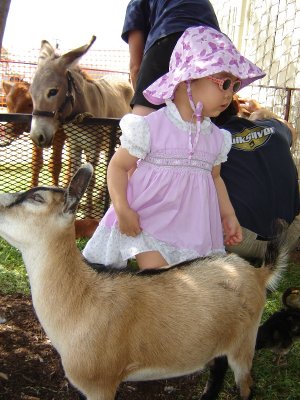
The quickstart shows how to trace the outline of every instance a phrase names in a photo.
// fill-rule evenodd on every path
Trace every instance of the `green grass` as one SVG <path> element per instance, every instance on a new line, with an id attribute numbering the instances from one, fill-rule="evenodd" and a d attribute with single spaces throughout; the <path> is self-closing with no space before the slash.
<path id="1" fill-rule="evenodd" d="M 300 400 L 300 372 L 299 368 L 300 354 L 300 342 L 294 345 L 287 357 L 287 364 L 278 366 L 274 362 L 274 354 L 270 351 L 264 349 L 256 352 L 253 367 L 253 375 L 255 383 L 255 394 L 253 399 L 260 400 Z M 7 244 L 4 240 L 0 239 L 0 294 L 15 293 L 19 293 L 30 294 L 30 288 L 26 272 L 20 252 Z M 269 293 L 262 320 L 266 319 L 275 311 L 281 308 L 281 297 L 282 293 L 287 287 L 294 286 L 300 286 L 300 265 L 290 263 L 282 278 L 280 283 L 276 291 Z M 221 400 L 239 400 L 239 397 L 233 389 L 234 385 L 233 375 L 230 370 L 226 377 L 224 389 L 218 398 Z M 199 382 L 199 392 L 191 397 L 194 399 L 198 399 L 202 390 L 207 377 L 207 371 L 201 375 Z M 77 241 L 78 248 L 82 250 L 87 242 L 84 238 Z M 180 393 L 174 400 L 182 400 Z"/>
<path id="2" fill-rule="evenodd" d="M 273 353 L 269 350 L 265 349 L 256 352 L 254 360 L 252 373 L 255 384 L 255 389 L 254 400 L 300 400 L 300 372 L 299 368 L 300 354 L 300 342 L 294 344 L 287 356 L 285 365 L 278 365 L 274 362 L 275 358 Z M 281 297 L 284 290 L 291 286 L 300 286 L 300 266 L 293 263 L 289 263 L 288 267 L 284 274 L 276 291 L 272 292 L 268 294 L 267 300 L 262 319 L 264 321 L 273 313 L 281 308 Z M 220 400 L 238 400 L 241 398 L 236 394 L 231 394 L 234 384 L 233 375 L 231 371 L 227 374 L 224 391 L 220 396 Z"/>
<path id="3" fill-rule="evenodd" d="M 29 164 L 15 163 L 12 164 L 7 163 L 3 164 L 0 164 L 0 175 L 1 173 L 0 190 L 2 192 L 14 192 L 27 189 L 29 187 L 31 176 L 31 170 Z"/>
<path id="4" fill-rule="evenodd" d="M 27 274 L 22 258 L 21 253 L 16 249 L 11 246 L 5 241 L 2 239 L 0 239 L 0 294 L 9 294 L 20 293 L 28 295 L 30 294 L 30 287 L 28 278 Z M 82 250 L 84 247 L 87 241 L 86 239 L 78 239 L 77 244 L 79 249 Z"/>
<path id="5" fill-rule="evenodd" d="M 0 239 L 0 293 L 8 294 L 11 293 L 20 293 L 29 294 L 30 292 L 29 284 L 27 275 L 26 270 L 24 266 L 21 254 L 18 250 L 8 245 L 4 240 Z"/>
<path id="6" fill-rule="evenodd" d="M 32 167 L 30 163 L 0 163 L 0 174 L 1 178 L 0 185 L 0 192 L 16 192 L 26 190 L 30 188 L 32 175 Z M 49 165 L 45 163 L 39 174 L 39 183 L 42 185 L 51 185 L 51 177 L 49 171 Z M 63 165 L 60 177 L 62 181 L 66 178 L 66 165 Z M 64 182 L 60 185 L 64 186 Z"/>

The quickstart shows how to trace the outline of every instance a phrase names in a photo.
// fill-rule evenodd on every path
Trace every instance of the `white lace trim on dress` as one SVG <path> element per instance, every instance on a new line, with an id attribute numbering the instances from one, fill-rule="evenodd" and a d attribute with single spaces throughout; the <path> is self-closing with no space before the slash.
<path id="1" fill-rule="evenodd" d="M 140 253 L 150 251 L 159 251 L 168 263 L 170 266 L 199 257 L 201 256 L 195 251 L 190 249 L 179 249 L 164 242 L 157 240 L 150 235 L 144 232 L 135 237 L 128 236 L 120 233 L 117 228 L 109 228 L 103 225 L 100 225 L 93 237 L 88 243 L 86 247 L 83 251 L 83 255 L 90 263 L 98 263 L 117 268 L 124 268 L 127 264 L 127 260 L 134 257 Z M 207 256 L 213 253 L 224 253 L 224 249 L 217 249 L 203 256 Z"/>
<path id="2" fill-rule="evenodd" d="M 178 168 L 182 167 L 182 170 L 186 170 L 186 168 L 191 169 L 200 169 L 205 170 L 211 172 L 213 164 L 205 160 L 196 158 L 192 159 L 182 158 L 177 158 L 170 156 L 169 157 L 165 156 L 161 157 L 158 155 L 153 156 L 148 154 L 145 158 L 144 161 L 156 166 L 172 167 L 176 167 L 178 172 Z"/>
<path id="3" fill-rule="evenodd" d="M 184 131 L 189 132 L 191 128 L 191 133 L 196 133 L 196 124 L 194 123 L 188 122 L 183 120 L 175 104 L 170 100 L 166 100 L 166 111 L 165 111 L 168 117 L 175 126 Z M 201 129 L 200 133 L 203 134 L 210 134 L 212 130 L 212 123 L 210 119 L 211 118 L 205 117 L 201 124 Z"/>
<path id="4" fill-rule="evenodd" d="M 148 124 L 144 118 L 144 117 L 132 114 L 127 114 L 120 120 L 120 125 L 122 132 L 120 139 L 121 145 L 124 149 L 125 147 L 131 155 L 140 159 L 143 159 L 150 151 L 150 130 Z"/>
<path id="5" fill-rule="evenodd" d="M 222 148 L 220 153 L 215 161 L 214 166 L 221 164 L 223 162 L 227 161 L 227 157 L 232 145 L 232 137 L 230 132 L 224 129 L 220 129 L 220 130 L 223 134 L 224 139 Z"/>

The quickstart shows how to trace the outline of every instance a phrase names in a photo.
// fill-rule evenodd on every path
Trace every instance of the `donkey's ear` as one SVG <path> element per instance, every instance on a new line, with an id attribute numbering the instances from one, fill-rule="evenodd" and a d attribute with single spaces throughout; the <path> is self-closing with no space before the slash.
<path id="1" fill-rule="evenodd" d="M 43 64 L 46 60 L 47 59 L 55 55 L 55 51 L 51 44 L 46 40 L 42 40 L 41 45 L 38 61 L 38 65 L 39 65 Z"/>
<path id="2" fill-rule="evenodd" d="M 79 62 L 80 58 L 85 54 L 86 54 L 96 39 L 96 36 L 92 36 L 92 37 L 89 43 L 76 49 L 69 51 L 70 52 L 64 54 L 57 59 L 57 63 L 58 63 L 66 69 L 70 68 L 74 64 Z"/>
<path id="3" fill-rule="evenodd" d="M 64 213 L 75 213 L 77 209 L 78 205 L 88 186 L 90 182 L 91 178 L 93 174 L 93 168 L 91 164 L 88 163 L 80 167 L 71 180 L 67 188 L 65 197 L 64 208 Z"/>

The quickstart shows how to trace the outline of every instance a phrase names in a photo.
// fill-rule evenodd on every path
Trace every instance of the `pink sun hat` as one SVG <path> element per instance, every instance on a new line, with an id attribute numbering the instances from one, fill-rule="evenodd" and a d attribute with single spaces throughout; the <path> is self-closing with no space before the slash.
<path id="1" fill-rule="evenodd" d="M 146 99 L 153 104 L 159 105 L 165 102 L 165 100 L 172 99 L 176 88 L 180 82 L 201 78 L 222 72 L 226 72 L 231 74 L 241 80 L 241 89 L 256 80 L 266 76 L 263 71 L 249 60 L 242 56 L 228 37 L 212 28 L 200 26 L 188 28 L 179 39 L 172 53 L 169 66 L 169 72 L 158 79 L 146 89 L 143 92 Z"/>

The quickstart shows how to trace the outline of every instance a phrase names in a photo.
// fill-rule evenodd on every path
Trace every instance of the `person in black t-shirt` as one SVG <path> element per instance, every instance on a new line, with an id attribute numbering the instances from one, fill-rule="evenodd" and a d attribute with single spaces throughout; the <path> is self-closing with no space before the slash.
<path id="1" fill-rule="evenodd" d="M 227 162 L 223 163 L 221 169 L 221 175 L 226 185 L 230 198 L 238 219 L 243 229 L 243 242 L 235 246 L 227 247 L 228 251 L 234 252 L 244 257 L 263 258 L 268 240 L 272 237 L 275 218 L 282 218 L 290 224 L 288 231 L 288 245 L 291 250 L 296 246 L 300 233 L 300 218 L 299 214 L 300 208 L 298 174 L 290 149 L 295 132 L 290 125 L 266 109 L 261 109 L 258 104 L 248 118 L 237 117 L 238 104 L 235 99 L 226 111 L 214 120 L 215 124 L 229 131 L 232 135 L 232 147 L 229 153 Z"/>

